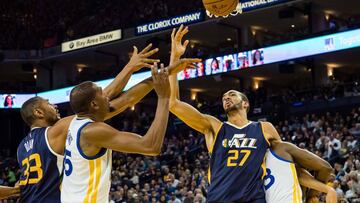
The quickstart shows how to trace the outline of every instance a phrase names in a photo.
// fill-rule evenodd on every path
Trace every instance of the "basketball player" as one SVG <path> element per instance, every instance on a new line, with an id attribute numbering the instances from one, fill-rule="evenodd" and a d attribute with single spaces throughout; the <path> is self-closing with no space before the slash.
<path id="1" fill-rule="evenodd" d="M 67 117 L 61 120 L 56 106 L 51 104 L 46 100 L 40 97 L 34 97 L 25 102 L 21 109 L 21 114 L 23 119 L 31 128 L 30 133 L 23 139 L 18 148 L 18 160 L 21 170 L 21 174 L 19 182 L 21 193 L 20 202 L 36 202 L 53 203 L 60 202 L 60 174 L 62 173 L 63 159 L 63 154 L 67 133 L 67 129 L 71 120 L 74 116 Z M 151 50 L 151 44 L 139 53 L 135 46 L 133 54 L 129 62 L 125 67 L 104 91 L 107 96 L 111 98 L 117 97 L 124 87 L 133 72 L 143 67 L 150 67 L 150 64 L 159 60 L 147 58 L 155 53 L 159 50 L 155 49 Z M 109 117 L 113 116 L 123 110 L 123 104 L 126 100 L 130 103 L 139 98 L 134 97 L 130 90 L 128 94 L 124 94 L 113 100 L 115 107 L 119 107 L 116 112 L 112 113 Z M 122 105 L 121 108 L 116 105 Z"/>
<path id="2" fill-rule="evenodd" d="M 229 127 L 223 126 L 217 131 L 214 130 L 214 124 L 219 125 L 217 119 L 208 115 L 203 115 L 189 105 L 178 100 L 178 87 L 176 77 L 171 76 L 170 83 L 172 87 L 172 93 L 170 101 L 171 106 L 170 110 L 187 124 L 191 127 L 205 134 L 206 142 L 209 152 L 213 152 L 211 157 L 210 170 L 217 162 L 216 173 L 209 170 L 209 174 L 214 178 L 209 178 L 210 184 L 208 202 L 232 202 L 236 201 L 247 202 L 265 202 L 263 198 L 259 199 L 255 196 L 251 199 L 240 195 L 243 191 L 247 192 L 242 188 L 236 187 L 232 190 L 230 182 L 236 182 L 235 185 L 240 185 L 251 186 L 247 190 L 254 193 L 260 193 L 264 190 L 259 185 L 255 188 L 243 177 L 237 175 L 241 173 L 241 168 L 237 171 L 228 169 L 229 167 L 247 167 L 248 170 L 260 168 L 259 162 L 257 162 L 258 167 L 250 168 L 250 165 L 246 165 L 247 161 L 251 155 L 253 149 L 257 149 L 255 145 L 256 141 L 251 136 L 251 130 L 256 133 L 254 129 L 249 129 L 250 123 L 240 128 L 230 122 L 236 123 L 237 120 L 231 111 L 234 105 L 234 101 L 238 100 L 238 107 L 234 107 L 241 115 L 241 104 L 244 105 L 244 100 L 248 102 L 245 96 L 238 92 L 232 90 L 223 95 L 224 108 L 228 114 L 230 123 L 223 123 L 229 125 Z M 289 199 L 276 199 L 276 201 L 266 198 L 272 202 L 297 202 L 301 202 L 301 195 L 297 192 L 298 198 L 294 198 L 293 193 L 288 194 L 289 189 L 292 191 L 299 191 L 300 187 L 298 182 L 294 164 L 284 165 L 278 171 L 275 165 L 276 160 L 272 156 L 273 154 L 268 155 L 269 158 L 268 162 L 269 166 L 268 173 L 265 179 L 270 181 L 265 185 L 269 188 L 271 183 L 273 184 L 275 177 L 271 175 L 271 167 L 278 175 L 283 171 L 287 171 L 282 178 L 284 185 L 281 185 L 282 181 L 278 181 L 278 185 L 272 188 L 276 188 L 276 192 L 270 192 L 271 196 L 287 196 Z M 316 156 L 308 152 L 301 157 L 299 157 L 304 151 L 288 143 L 283 143 L 275 141 L 271 143 L 274 151 L 288 156 L 293 155 L 299 163 L 308 168 L 317 171 L 319 179 L 327 180 L 331 168 L 328 163 Z M 181 27 L 176 34 L 174 29 L 172 36 L 172 53 L 179 53 L 179 57 L 184 53 L 188 40 L 181 46 L 181 38 L 188 32 L 186 27 L 183 31 Z M 328 199 L 334 201 L 333 194 L 325 185 L 313 179 L 309 178 L 303 182 L 305 186 L 319 190 L 324 192 L 328 192 Z M 239 151 L 231 149 L 227 151 L 223 150 L 214 151 L 214 144 L 211 143 L 215 143 L 215 147 L 224 148 L 244 148 Z M 254 177 L 251 171 L 245 171 L 242 173 L 250 179 Z M 276 130 L 271 127 L 269 127 L 270 134 L 277 135 Z M 240 153 L 244 154 L 240 159 L 240 163 L 233 162 L 239 158 Z M 212 198 L 212 189 L 217 192 L 213 201 Z M 230 139 L 226 137 L 226 132 L 234 136 Z M 246 120 L 246 112 L 242 111 L 244 120 Z M 309 165 L 310 162 L 317 161 L 315 164 Z M 222 142 L 218 139 L 222 135 Z M 218 155 L 220 161 L 215 160 Z M 221 156 L 227 160 L 225 165 L 224 160 Z M 239 179 L 243 181 L 236 184 Z M 286 183 L 291 183 L 290 188 Z M 216 180 L 217 185 L 213 186 Z M 266 133 L 266 129 L 262 133 Z M 225 169 L 225 173 L 221 174 Z M 215 178 L 212 174 L 216 174 Z M 227 191 L 220 191 L 222 189 Z M 237 194 L 239 196 L 234 198 Z"/>
<path id="3" fill-rule="evenodd" d="M 167 126 L 169 111 L 169 105 L 170 89 L 168 77 L 168 71 L 162 64 L 159 74 L 156 63 L 152 68 L 153 85 L 158 97 L 157 108 L 154 120 L 147 133 L 143 136 L 127 132 L 121 132 L 104 123 L 106 116 L 110 111 L 110 104 L 108 100 L 100 87 L 91 82 L 85 82 L 73 88 L 70 94 L 70 104 L 76 115 L 72 120 L 70 124 L 66 143 L 65 156 L 65 164 L 64 175 L 62 184 L 61 199 L 61 203 L 86 203 L 93 202 L 104 203 L 109 201 L 109 194 L 111 182 L 112 150 L 128 153 L 136 153 L 146 155 L 155 156 L 160 153 Z"/>
<path id="4" fill-rule="evenodd" d="M 170 102 L 170 111 L 192 128 L 205 135 L 206 144 L 211 157 L 209 166 L 208 177 L 210 185 L 208 189 L 208 195 L 207 199 L 209 203 L 216 202 L 240 202 L 265 203 L 265 193 L 263 187 L 263 179 L 265 175 L 265 156 L 267 149 L 270 145 L 281 141 L 277 132 L 271 123 L 265 122 L 252 122 L 247 119 L 247 113 L 249 109 L 249 102 L 246 96 L 238 91 L 232 90 L 225 93 L 222 98 L 223 103 L 223 107 L 228 117 L 228 121 L 223 123 L 218 119 L 210 115 L 203 114 L 188 104 L 178 99 L 178 82 L 175 74 L 170 76 L 171 93 Z M 181 39 L 188 31 L 187 27 L 182 29 L 182 26 L 176 33 L 173 29 L 172 40 L 171 62 L 176 60 L 185 53 L 186 46 L 190 42 L 186 40 L 183 45 Z"/>
<path id="5" fill-rule="evenodd" d="M 4 186 L 0 186 L 0 200 L 10 198 L 10 197 L 14 197 L 19 196 L 20 192 L 20 190 L 19 186 L 11 187 Z"/>
<path id="6" fill-rule="evenodd" d="M 329 163 L 312 153 L 306 150 L 298 148 L 297 146 L 287 142 L 273 144 L 270 150 L 268 150 L 266 157 L 266 175 L 264 179 L 264 183 L 266 194 L 266 203 L 272 203 L 287 202 L 302 203 L 302 193 L 300 185 L 322 192 L 327 193 L 326 202 L 329 203 L 336 203 L 337 201 L 336 193 L 334 189 L 324 184 L 323 182 L 327 182 L 331 172 L 332 172 L 332 168 Z M 313 177 L 305 170 L 300 170 L 299 176 L 295 167 L 295 163 L 301 167 L 316 172 L 318 180 Z"/>

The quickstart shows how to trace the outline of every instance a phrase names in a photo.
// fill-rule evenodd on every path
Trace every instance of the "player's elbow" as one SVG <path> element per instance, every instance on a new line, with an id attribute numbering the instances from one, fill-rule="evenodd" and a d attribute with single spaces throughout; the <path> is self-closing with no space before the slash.
<path id="1" fill-rule="evenodd" d="M 327 161 L 325 165 L 324 163 L 324 170 L 326 173 L 330 173 L 329 174 L 333 172 L 333 169 L 331 165 L 330 165 Z"/>
<path id="2" fill-rule="evenodd" d="M 333 172 L 333 168 L 332 167 L 327 161 L 323 161 L 322 165 L 319 171 L 317 172 L 324 174 L 322 175 L 328 176 Z"/>
<path id="3" fill-rule="evenodd" d="M 154 156 L 155 157 L 160 155 L 161 154 L 161 150 L 154 150 L 150 155 L 150 156 Z"/>
<path id="4" fill-rule="evenodd" d="M 146 155 L 156 157 L 154 156 L 159 156 L 161 153 L 161 148 L 153 147 L 149 149 L 146 153 Z"/>
<path id="5" fill-rule="evenodd" d="M 151 143 L 146 141 L 147 142 L 142 142 L 144 143 L 140 146 L 143 146 L 143 152 L 142 154 L 149 156 L 159 156 L 161 153 L 161 146 L 155 145 Z"/>

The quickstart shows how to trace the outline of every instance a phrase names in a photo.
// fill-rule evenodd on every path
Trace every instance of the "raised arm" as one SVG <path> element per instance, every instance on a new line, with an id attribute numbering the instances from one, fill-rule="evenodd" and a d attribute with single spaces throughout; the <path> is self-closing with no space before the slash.
<path id="1" fill-rule="evenodd" d="M 326 193 L 326 203 L 337 203 L 337 195 L 335 190 L 331 187 L 315 179 L 309 172 L 304 169 L 299 169 L 298 172 L 298 176 L 300 184 L 305 187 L 321 192 Z"/>
<path id="2" fill-rule="evenodd" d="M 197 109 L 186 103 L 179 100 L 179 89 L 177 77 L 177 74 L 171 74 L 169 78 L 170 78 L 171 95 L 170 98 L 170 111 L 180 119 L 186 124 L 192 128 L 205 135 L 212 136 L 207 138 L 208 148 L 212 141 L 213 141 L 213 137 L 217 131 L 221 126 L 221 122 L 216 118 L 212 116 L 200 113 Z M 188 28 L 181 26 L 176 33 L 174 28 L 171 36 L 172 44 L 171 53 L 170 64 L 176 63 L 176 62 L 184 53 L 189 42 L 187 39 L 182 45 L 182 37 L 188 32 Z"/>
<path id="3" fill-rule="evenodd" d="M 152 44 L 150 44 L 145 48 L 139 52 L 136 46 L 134 46 L 134 49 L 131 57 L 129 62 L 110 84 L 106 87 L 104 89 L 105 94 L 109 97 L 109 100 L 113 100 L 112 99 L 117 97 L 123 90 L 126 85 L 132 74 L 133 73 L 144 67 L 146 67 L 150 68 L 152 63 L 161 61 L 157 59 L 151 59 L 147 58 L 158 52 L 158 48 L 151 50 Z"/>
<path id="4" fill-rule="evenodd" d="M 131 58 L 128 64 L 124 68 L 108 86 L 104 90 L 106 94 L 111 101 L 114 98 L 118 97 L 118 96 L 126 85 L 132 73 L 138 70 L 143 67 L 151 67 L 150 63 L 151 64 L 160 60 L 155 59 L 149 59 L 147 58 L 154 54 L 159 50 L 157 49 L 150 50 L 152 46 L 151 43 L 139 53 L 136 47 L 134 45 L 134 50 Z M 75 116 L 69 116 L 60 120 L 54 125 L 50 127 L 47 133 L 49 143 L 53 151 L 54 151 L 58 154 L 63 155 L 65 143 L 70 123 Z M 126 103 L 124 100 L 120 105 Z M 144 94 L 145 96 L 151 89 Z M 119 113 L 125 109 L 116 112 Z M 115 114 L 111 115 L 114 116 Z M 146 91 L 146 89 L 143 90 Z"/>
<path id="5" fill-rule="evenodd" d="M 113 109 L 113 111 L 109 112 L 106 116 L 106 120 L 111 118 L 122 112 L 128 108 L 133 106 L 136 104 L 144 97 L 153 89 L 153 83 L 152 78 L 148 78 L 134 86 L 122 94 L 118 97 L 110 101 L 110 105 Z"/>
<path id="6" fill-rule="evenodd" d="M 128 90 L 110 102 L 111 106 L 114 110 L 107 115 L 105 119 L 109 119 L 118 114 L 122 112 L 128 108 L 135 105 L 153 89 L 153 82 L 152 77 L 149 77 L 133 87 Z M 199 59 L 185 58 L 177 61 L 171 65 L 167 68 L 170 74 L 173 73 L 175 74 L 182 70 L 187 66 L 195 62 L 199 62 L 201 60 Z"/>
<path id="7" fill-rule="evenodd" d="M 178 93 L 178 83 L 176 75 L 172 75 L 168 78 L 170 78 L 171 93 L 170 100 L 170 112 L 177 116 L 181 120 L 190 127 L 205 135 L 211 134 L 215 134 L 218 129 L 219 129 L 221 125 L 221 121 L 214 117 L 206 114 L 203 114 L 196 109 L 192 106 L 186 103 L 179 100 L 176 96 Z"/>
<path id="8" fill-rule="evenodd" d="M 154 121 L 146 134 L 142 136 L 133 133 L 121 132 L 104 123 L 99 122 L 90 124 L 83 129 L 82 135 L 86 141 L 100 148 L 102 147 L 111 149 L 122 152 L 131 153 L 137 153 L 147 155 L 155 156 L 160 154 L 168 122 L 169 108 L 169 102 L 170 90 L 167 69 L 162 67 L 159 74 L 155 65 L 152 69 L 154 88 L 159 97 L 158 99 L 157 108 Z"/>
<path id="9" fill-rule="evenodd" d="M 0 186 L 0 200 L 2 199 L 6 199 L 12 197 L 19 196 L 20 194 L 20 190 L 18 186 L 12 187 Z"/>
<path id="10" fill-rule="evenodd" d="M 321 182 L 326 183 L 328 180 L 332 171 L 332 168 L 330 164 L 326 161 L 314 154 L 308 151 L 309 150 L 302 149 L 291 143 L 285 142 L 284 142 L 282 146 L 292 157 L 295 163 L 299 165 L 303 168 L 316 172 L 316 179 L 320 180 Z"/>

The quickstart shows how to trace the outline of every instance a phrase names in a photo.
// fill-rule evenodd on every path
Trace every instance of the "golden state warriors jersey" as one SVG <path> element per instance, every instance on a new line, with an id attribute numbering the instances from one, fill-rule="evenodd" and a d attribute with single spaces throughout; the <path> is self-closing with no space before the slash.
<path id="1" fill-rule="evenodd" d="M 224 122 L 219 131 L 215 136 L 214 146 L 210 151 L 209 179 L 208 198 L 208 203 L 251 202 L 265 202 L 265 195 L 263 178 L 265 175 L 265 155 L 269 144 L 264 135 L 262 130 L 262 126 L 260 122 L 250 122 L 246 125 L 240 128 L 228 122 Z"/>
<path id="2" fill-rule="evenodd" d="M 109 194 L 111 182 L 112 152 L 110 150 L 103 148 L 97 155 L 90 157 L 84 154 L 80 147 L 80 142 L 81 130 L 87 125 L 93 122 L 91 119 L 82 119 L 75 117 L 70 124 L 67 137 L 64 162 L 64 173 L 61 194 L 61 203 L 109 203 Z"/>
<path id="3" fill-rule="evenodd" d="M 266 203 L 302 203 L 302 193 L 300 185 L 298 179 L 296 171 L 295 164 L 289 161 L 284 159 L 277 155 L 272 150 L 268 150 L 266 157 L 266 175 L 264 179 L 264 184 L 266 192 Z"/>

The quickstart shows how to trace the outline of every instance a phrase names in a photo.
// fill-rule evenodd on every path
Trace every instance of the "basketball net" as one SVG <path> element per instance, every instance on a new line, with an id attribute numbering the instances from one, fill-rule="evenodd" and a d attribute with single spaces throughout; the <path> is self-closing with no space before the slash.
<path id="1" fill-rule="evenodd" d="M 211 13 L 209 12 L 211 11 L 206 10 L 206 13 L 210 18 L 215 17 L 215 18 L 220 17 L 226 18 L 230 16 L 235 16 L 239 14 L 242 14 L 243 13 L 241 3 L 239 2 L 235 10 L 230 13 L 229 15 L 223 16 L 217 16 Z"/>

